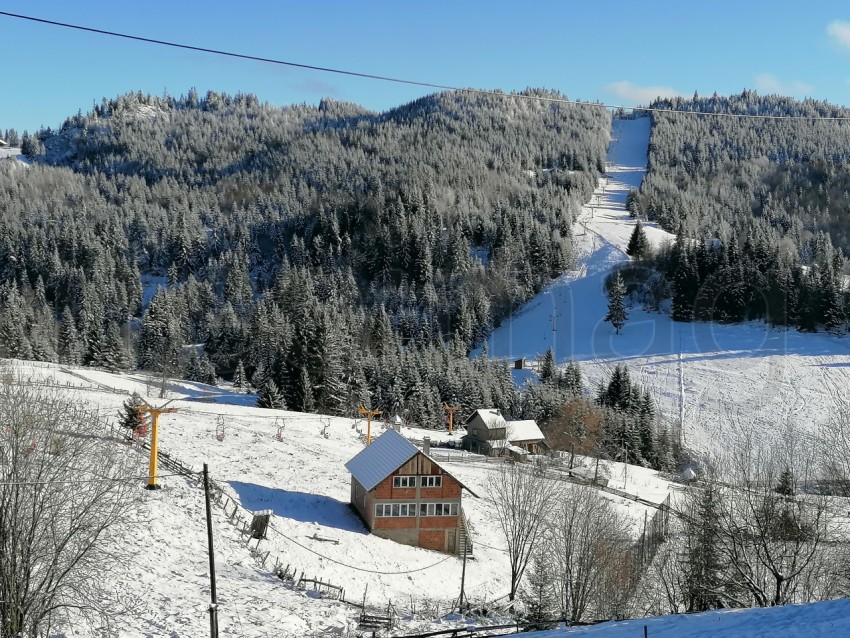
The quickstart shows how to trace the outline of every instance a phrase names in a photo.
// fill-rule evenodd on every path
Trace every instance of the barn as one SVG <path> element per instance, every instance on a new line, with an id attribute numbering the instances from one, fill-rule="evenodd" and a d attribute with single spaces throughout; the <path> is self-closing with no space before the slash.
<path id="1" fill-rule="evenodd" d="M 345 464 L 351 475 L 351 504 L 373 534 L 401 543 L 452 554 L 472 553 L 472 549 L 462 505 L 462 489 L 476 495 L 431 458 L 427 446 L 422 452 L 395 430 L 389 429 Z"/>

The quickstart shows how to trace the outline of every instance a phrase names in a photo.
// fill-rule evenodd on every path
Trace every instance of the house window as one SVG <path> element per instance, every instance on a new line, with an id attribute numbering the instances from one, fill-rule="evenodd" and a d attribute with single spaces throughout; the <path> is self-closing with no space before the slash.
<path id="1" fill-rule="evenodd" d="M 420 516 L 426 516 L 430 517 L 437 516 L 457 516 L 459 511 L 459 507 L 458 503 L 428 503 L 420 505 Z"/>
<path id="2" fill-rule="evenodd" d="M 417 509 L 415 503 L 381 503 L 375 505 L 375 517 L 415 517 Z"/>
<path id="3" fill-rule="evenodd" d="M 421 487 L 441 487 L 441 476 L 421 476 Z"/>
<path id="4" fill-rule="evenodd" d="M 393 479 L 393 488 L 411 488 L 415 487 L 416 483 L 416 476 L 394 476 Z"/>

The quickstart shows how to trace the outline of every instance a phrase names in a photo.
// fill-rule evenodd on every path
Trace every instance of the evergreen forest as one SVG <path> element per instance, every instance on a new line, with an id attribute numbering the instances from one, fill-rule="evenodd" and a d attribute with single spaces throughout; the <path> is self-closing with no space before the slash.
<path id="1" fill-rule="evenodd" d="M 272 107 L 251 96 L 191 92 L 179 98 L 132 93 L 94 105 L 90 112 L 69 117 L 59 129 L 5 134 L 19 142 L 33 165 L 25 169 L 11 161 L 0 164 L 0 355 L 119 369 L 135 368 L 209 382 L 221 377 L 258 390 L 265 406 L 348 415 L 359 402 L 430 425 L 442 421 L 442 403 L 460 404 L 466 413 L 481 406 L 498 407 L 507 415 L 535 417 L 554 408 L 540 405 L 545 388 L 521 400 L 505 364 L 465 357 L 499 322 L 573 262 L 571 224 L 603 170 L 610 128 L 610 114 L 600 108 L 450 92 L 431 95 L 384 113 L 372 113 L 352 104 L 324 100 L 317 106 Z M 550 91 L 528 90 L 529 95 L 558 96 Z"/>
<path id="2" fill-rule="evenodd" d="M 808 331 L 825 329 L 841 333 L 847 329 L 848 307 L 845 258 L 850 249 L 850 121 L 829 120 L 850 115 L 850 110 L 813 100 L 800 100 L 746 91 L 739 95 L 666 99 L 653 102 L 652 107 L 672 111 L 653 113 L 648 174 L 639 191 L 630 193 L 629 208 L 634 215 L 658 222 L 662 227 L 678 236 L 674 246 L 662 247 L 655 264 L 664 275 L 671 295 L 673 319 L 681 321 L 704 320 L 735 322 L 754 319 Z M 691 110 L 722 115 L 684 115 Z M 767 118 L 750 118 L 743 115 L 761 115 Z"/>

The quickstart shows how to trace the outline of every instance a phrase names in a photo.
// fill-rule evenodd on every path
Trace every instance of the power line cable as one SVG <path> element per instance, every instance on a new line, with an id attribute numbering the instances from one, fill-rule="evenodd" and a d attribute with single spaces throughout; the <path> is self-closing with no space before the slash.
<path id="1" fill-rule="evenodd" d="M 465 88 L 444 84 L 429 82 L 295 62 L 180 43 L 51 20 L 4 11 L 0 11 L 0 15 L 16 19 L 146 43 L 252 61 L 359 78 L 435 89 L 550 103 L 595 107 L 605 109 L 660 113 L 726 117 L 746 119 L 826 121 L 850 121 L 850 116 L 769 115 L 765 114 L 733 113 L 704 111 L 685 111 L 669 108 L 630 106 L 568 99 L 516 93 L 507 93 L 471 88 Z"/>
<path id="2" fill-rule="evenodd" d="M 302 544 L 286 535 L 270 523 L 269 527 L 282 537 L 309 552 L 321 558 L 346 568 L 361 572 L 377 574 L 390 576 L 395 575 L 402 575 L 414 573 L 430 569 L 439 565 L 454 557 L 450 555 L 443 559 L 437 562 L 427 566 L 410 570 L 394 572 L 390 572 L 383 570 L 376 570 L 354 566 L 342 562 L 324 555 Z"/>

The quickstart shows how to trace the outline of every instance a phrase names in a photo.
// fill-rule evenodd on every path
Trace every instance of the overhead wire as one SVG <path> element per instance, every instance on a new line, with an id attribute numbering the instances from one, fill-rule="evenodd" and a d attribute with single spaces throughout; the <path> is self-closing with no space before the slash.
<path id="1" fill-rule="evenodd" d="M 755 119 L 780 120 L 829 121 L 850 121 L 850 116 L 780 115 L 741 113 L 690 110 L 686 111 L 671 108 L 634 106 L 576 100 L 563 97 L 551 97 L 521 93 L 507 93 L 411 79 L 316 65 L 187 44 L 113 31 L 4 11 L 0 11 L 0 15 L 12 18 L 63 28 L 145 43 L 245 60 L 345 76 L 434 89 L 549 103 L 596 107 L 608 110 L 626 110 L 636 112 L 663 113 Z"/>
<path id="2" fill-rule="evenodd" d="M 454 557 L 450 555 L 439 561 L 430 565 L 410 570 L 391 572 L 384 570 L 377 570 L 350 565 L 322 554 L 300 543 L 282 532 L 272 524 L 268 526 L 282 537 L 309 552 L 323 559 L 346 568 L 361 572 L 391 576 L 392 575 L 402 575 L 414 573 L 430 569 L 439 565 Z"/>

